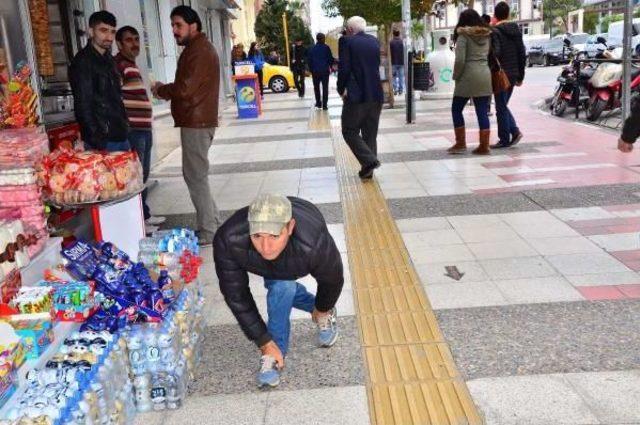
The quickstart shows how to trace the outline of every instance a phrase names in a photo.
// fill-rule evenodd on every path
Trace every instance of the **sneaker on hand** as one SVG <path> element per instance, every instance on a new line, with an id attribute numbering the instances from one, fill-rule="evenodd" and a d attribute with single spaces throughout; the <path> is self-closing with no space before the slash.
<path id="1" fill-rule="evenodd" d="M 280 382 L 280 375 L 275 358 L 269 355 L 262 355 L 260 362 L 260 370 L 258 376 L 258 386 L 261 387 L 269 386 L 270 387 L 276 387 Z"/>
<path id="2" fill-rule="evenodd" d="M 335 307 L 329 311 L 329 314 L 324 315 L 319 318 L 317 323 L 318 329 L 318 337 L 319 343 L 321 347 L 330 347 L 335 344 L 338 336 L 337 321 L 337 311 Z"/>
<path id="3" fill-rule="evenodd" d="M 166 217 L 162 216 L 151 216 L 151 217 L 145 220 L 145 223 L 149 225 L 159 225 L 165 222 L 166 221 Z"/>

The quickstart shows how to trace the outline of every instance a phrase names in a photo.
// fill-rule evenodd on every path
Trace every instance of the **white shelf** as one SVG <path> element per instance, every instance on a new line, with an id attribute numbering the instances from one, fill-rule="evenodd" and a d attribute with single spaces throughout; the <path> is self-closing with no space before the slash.
<path id="1" fill-rule="evenodd" d="M 43 249 L 36 257 L 32 259 L 28 265 L 20 269 L 23 286 L 34 286 L 36 283 L 44 278 L 44 271 L 47 269 L 55 266 L 61 262 L 61 254 L 60 254 L 62 239 L 61 237 L 55 237 L 47 240 L 47 241 Z"/>

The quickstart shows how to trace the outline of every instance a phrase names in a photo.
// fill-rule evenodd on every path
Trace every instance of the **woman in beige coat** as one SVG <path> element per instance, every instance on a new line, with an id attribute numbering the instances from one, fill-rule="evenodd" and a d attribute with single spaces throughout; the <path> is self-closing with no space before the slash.
<path id="1" fill-rule="evenodd" d="M 447 150 L 452 154 L 466 153 L 466 135 L 463 111 L 470 98 L 473 100 L 480 130 L 479 134 L 480 144 L 472 153 L 484 155 L 489 154 L 490 121 L 488 117 L 490 101 L 492 90 L 491 73 L 488 60 L 491 43 L 491 29 L 474 9 L 467 9 L 461 13 L 454 33 L 455 51 L 455 60 L 453 74 L 455 82 L 454 96 L 452 103 L 452 114 L 456 141 L 455 145 Z"/>

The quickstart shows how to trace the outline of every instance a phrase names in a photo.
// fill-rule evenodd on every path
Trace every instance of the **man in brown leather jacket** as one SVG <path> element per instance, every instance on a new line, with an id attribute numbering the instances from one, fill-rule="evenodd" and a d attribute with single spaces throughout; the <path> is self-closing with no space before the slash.
<path id="1" fill-rule="evenodd" d="M 196 11 L 187 6 L 177 6 L 171 13 L 172 27 L 177 44 L 185 47 L 179 59 L 174 82 L 168 84 L 156 83 L 152 88 L 154 96 L 171 101 L 171 111 L 176 127 L 180 127 L 181 135 L 183 175 L 196 210 L 197 220 L 197 232 L 201 245 L 210 245 L 219 223 L 218 211 L 212 197 L 208 179 L 209 163 L 208 152 L 213 140 L 215 129 L 218 125 L 218 110 L 220 75 L 219 57 L 214 47 L 201 31 L 202 27 L 201 21 Z"/>

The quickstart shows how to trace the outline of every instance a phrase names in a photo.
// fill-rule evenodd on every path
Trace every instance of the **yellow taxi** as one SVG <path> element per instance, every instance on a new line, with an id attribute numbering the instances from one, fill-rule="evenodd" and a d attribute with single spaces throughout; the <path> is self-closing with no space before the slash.
<path id="1" fill-rule="evenodd" d="M 286 92 L 295 85 L 292 72 L 288 66 L 272 65 L 265 63 L 263 67 L 263 76 L 262 80 L 263 86 L 270 88 L 275 93 L 282 93 Z"/>

